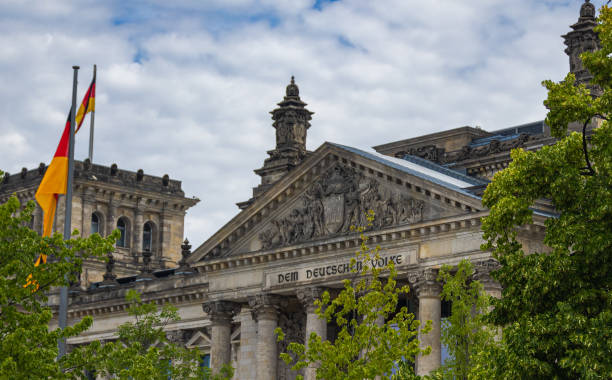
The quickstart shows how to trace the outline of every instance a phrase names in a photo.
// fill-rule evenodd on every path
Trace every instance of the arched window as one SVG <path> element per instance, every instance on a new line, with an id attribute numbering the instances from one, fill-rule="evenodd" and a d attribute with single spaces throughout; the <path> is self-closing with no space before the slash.
<path id="1" fill-rule="evenodd" d="M 127 247 L 127 224 L 126 219 L 122 217 L 118 220 L 117 224 L 117 228 L 120 232 L 120 236 L 117 241 L 116 244 L 117 247 Z"/>
<path id="2" fill-rule="evenodd" d="M 100 233 L 100 219 L 98 215 L 94 213 L 91 217 L 91 234 L 98 233 Z"/>
<path id="3" fill-rule="evenodd" d="M 144 224 L 143 231 L 143 251 L 147 252 L 151 252 L 153 247 L 153 226 L 151 222 L 147 222 Z"/>

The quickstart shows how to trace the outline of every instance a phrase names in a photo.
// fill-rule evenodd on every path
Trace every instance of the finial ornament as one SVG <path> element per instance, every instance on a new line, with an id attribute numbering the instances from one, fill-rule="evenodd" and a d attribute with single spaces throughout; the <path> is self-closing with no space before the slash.
<path id="1" fill-rule="evenodd" d="M 286 94 L 275 110 L 271 111 L 276 138 L 276 148 L 268 152 L 270 157 L 265 160 L 262 168 L 255 170 L 255 173 L 262 177 L 261 185 L 253 189 L 253 199 L 262 194 L 288 172 L 299 165 L 307 155 L 306 144 L 307 131 L 310 126 L 310 122 L 313 113 L 305 108 L 306 104 L 300 99 L 298 86 L 295 82 L 295 77 L 291 76 L 290 82 L 286 87 Z"/>
<path id="2" fill-rule="evenodd" d="M 181 250 L 182 258 L 179 264 L 182 265 L 187 263 L 187 259 L 191 254 L 191 247 L 192 247 L 189 243 L 188 239 L 186 238 L 181 246 L 182 252 Z"/>
<path id="3" fill-rule="evenodd" d="M 299 100 L 299 89 L 295 82 L 294 76 L 291 76 L 291 80 L 289 85 L 287 86 L 285 100 L 289 98 L 293 98 Z"/>
<path id="4" fill-rule="evenodd" d="M 589 0 L 585 0 L 585 3 L 582 4 L 580 11 L 580 18 L 595 18 L 595 6 L 589 2 L 591 1 Z"/>
<path id="5" fill-rule="evenodd" d="M 116 279 L 118 277 L 114 273 L 115 261 L 112 252 L 107 253 L 106 271 L 103 277 L 103 281 L 99 284 L 98 288 L 105 288 L 119 285 Z"/>
<path id="6" fill-rule="evenodd" d="M 143 260 L 142 258 L 143 263 L 140 274 L 137 276 L 136 281 L 147 281 L 152 280 L 154 279 L 153 270 L 151 267 L 151 262 L 152 252 L 148 251 L 143 251 L 142 254 Z"/>
<path id="7" fill-rule="evenodd" d="M 179 268 L 175 269 L 175 274 L 191 274 L 196 272 L 192 269 L 191 269 L 189 264 L 187 260 L 191 254 L 191 246 L 186 238 L 181 246 L 181 251 L 182 257 L 178 264 L 179 264 Z"/>

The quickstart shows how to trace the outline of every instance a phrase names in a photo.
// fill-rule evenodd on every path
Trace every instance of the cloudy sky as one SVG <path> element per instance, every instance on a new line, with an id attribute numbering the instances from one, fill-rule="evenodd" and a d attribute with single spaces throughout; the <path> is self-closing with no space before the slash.
<path id="1" fill-rule="evenodd" d="M 249 199 L 260 178 L 251 171 L 262 166 L 267 150 L 274 148 L 274 134 L 269 113 L 281 99 L 291 75 L 295 75 L 302 99 L 314 113 L 307 146 L 312 151 L 326 140 L 362 148 L 466 125 L 492 130 L 543 119 L 546 111 L 542 104 L 546 94 L 539 82 L 545 79 L 561 80 L 569 68 L 561 37 L 577 19 L 581 0 L 337 0 L 134 0 L 128 1 L 0 0 L 0 168 L 12 173 L 50 161 L 65 121 L 71 98 L 72 65 L 80 65 L 79 100 L 90 83 L 93 63 L 98 65 L 94 162 L 152 174 L 182 180 L 186 195 L 199 197 L 202 201 L 187 213 L 186 236 L 197 246 L 238 212 L 235 203 Z M 87 157 L 88 129 L 84 127 L 77 138 L 76 159 Z M 598 8 L 604 0 L 593 1 Z"/>

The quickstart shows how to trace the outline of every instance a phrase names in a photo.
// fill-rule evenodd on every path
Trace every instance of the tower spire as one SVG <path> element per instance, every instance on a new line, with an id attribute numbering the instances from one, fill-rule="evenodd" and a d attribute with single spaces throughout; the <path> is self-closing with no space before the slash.
<path id="1" fill-rule="evenodd" d="M 310 127 L 310 121 L 313 113 L 305 108 L 307 104 L 300 99 L 298 86 L 296 85 L 294 76 L 292 76 L 282 101 L 278 103 L 278 107 L 271 112 L 274 127 L 276 131 L 276 145 L 275 149 L 268 151 L 269 158 L 265 159 L 263 168 L 255 170 L 255 173 L 262 177 L 261 184 L 252 191 L 255 198 L 270 187 L 293 168 L 299 164 L 307 155 L 306 144 L 307 131 Z"/>
<path id="2" fill-rule="evenodd" d="M 593 30 L 597 24 L 596 17 L 596 10 L 594 5 L 589 0 L 585 0 L 580 9 L 579 19 L 575 24 L 571 25 L 572 31 L 563 36 L 566 47 L 565 52 L 569 57 L 570 65 L 570 70 L 576 77 L 576 82 L 580 84 L 585 84 L 590 87 L 594 95 L 598 95 L 598 89 L 588 85 L 593 76 L 584 67 L 580 58 L 580 54 L 584 52 L 591 52 L 599 49 L 600 45 L 597 33 Z"/>

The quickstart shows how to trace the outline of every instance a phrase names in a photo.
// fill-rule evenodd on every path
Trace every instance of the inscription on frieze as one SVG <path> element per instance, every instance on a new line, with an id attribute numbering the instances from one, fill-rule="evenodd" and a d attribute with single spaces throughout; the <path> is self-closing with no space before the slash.
<path id="1" fill-rule="evenodd" d="M 305 266 L 289 270 L 270 272 L 265 274 L 265 282 L 264 287 L 267 288 L 279 285 L 293 285 L 298 283 L 307 282 L 339 276 L 345 276 L 349 274 L 354 270 L 358 272 L 362 270 L 365 263 L 362 261 L 351 262 L 351 258 L 344 258 L 313 265 Z M 413 265 L 417 263 L 417 246 L 408 248 L 404 248 L 399 252 L 389 251 L 383 254 L 376 260 L 372 259 L 367 262 L 367 265 L 374 268 L 382 268 L 392 263 L 397 267 L 408 265 Z"/>
<path id="2" fill-rule="evenodd" d="M 423 217 L 424 202 L 382 187 L 378 181 L 364 176 L 352 168 L 336 165 L 325 173 L 320 180 L 311 185 L 301 199 L 302 206 L 293 209 L 286 216 L 273 220 L 270 227 L 259 235 L 263 250 L 267 249 L 350 232 L 350 226 L 367 226 L 366 214 L 370 209 L 375 212 L 376 218 L 372 227 L 376 229 L 406 223 L 413 223 L 421 221 Z"/>

